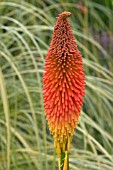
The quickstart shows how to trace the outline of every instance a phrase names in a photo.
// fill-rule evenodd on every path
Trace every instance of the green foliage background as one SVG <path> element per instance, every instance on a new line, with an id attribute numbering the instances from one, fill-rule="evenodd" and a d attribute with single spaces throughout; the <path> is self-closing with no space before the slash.
<path id="1" fill-rule="evenodd" d="M 81 112 L 80 123 L 73 137 L 70 154 L 70 170 L 113 170 L 113 88 L 113 48 L 112 41 L 104 40 L 105 45 L 104 47 L 100 41 L 103 32 L 107 32 L 110 40 L 113 39 L 113 0 L 84 0 L 85 14 L 82 13 L 77 4 L 81 0 L 53 0 L 0 0 L 0 170 L 28 170 L 57 170 L 57 157 L 54 149 L 52 136 L 50 134 L 48 129 L 43 106 L 42 85 L 42 78 L 45 56 L 49 46 L 53 29 L 58 13 L 59 13 L 65 10 L 72 12 L 72 15 L 69 19 L 72 29 L 77 41 L 78 47 L 82 54 L 86 76 L 86 94 L 84 100 L 83 112 Z M 96 33 L 95 31 L 98 31 L 97 39 L 95 39 Z"/>

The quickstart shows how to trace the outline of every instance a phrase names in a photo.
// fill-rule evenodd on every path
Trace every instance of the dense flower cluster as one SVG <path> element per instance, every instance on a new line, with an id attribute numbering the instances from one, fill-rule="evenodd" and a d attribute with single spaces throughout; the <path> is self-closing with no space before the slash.
<path id="1" fill-rule="evenodd" d="M 58 154 L 62 152 L 69 151 L 70 147 L 70 143 L 74 130 L 77 126 L 82 104 L 83 104 L 83 99 L 85 87 L 85 82 L 84 80 L 85 78 L 83 66 L 82 59 L 81 55 L 77 47 L 76 42 L 69 23 L 67 19 L 71 14 L 70 12 L 63 12 L 58 16 L 56 24 L 54 28 L 51 44 L 46 56 L 45 64 L 44 68 L 45 72 L 43 76 L 43 84 L 44 84 L 43 88 L 44 104 L 46 115 L 46 117 L 48 121 L 49 128 L 54 138 L 54 143 Z"/>

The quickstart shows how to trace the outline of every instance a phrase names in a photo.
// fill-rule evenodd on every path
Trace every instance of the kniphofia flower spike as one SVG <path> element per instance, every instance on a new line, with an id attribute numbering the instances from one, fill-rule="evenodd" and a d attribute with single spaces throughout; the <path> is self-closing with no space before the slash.
<path id="1" fill-rule="evenodd" d="M 60 158 L 63 152 L 65 155 L 69 152 L 70 148 L 70 143 L 72 139 L 72 136 L 74 132 L 74 128 L 76 128 L 78 124 L 78 119 L 80 115 L 81 107 L 83 103 L 83 99 L 85 87 L 85 78 L 82 60 L 81 54 L 78 49 L 76 43 L 75 39 L 73 34 L 69 23 L 67 19 L 71 14 L 70 12 L 62 12 L 62 13 L 58 15 L 57 21 L 53 32 L 52 39 L 49 50 L 48 51 L 46 55 L 45 65 L 44 68 L 45 72 L 43 75 L 43 82 L 44 86 L 43 87 L 44 105 L 46 114 L 46 118 L 48 121 L 49 128 L 52 135 L 53 135 L 54 141 L 54 145 L 56 148 L 57 153 Z M 67 163 L 65 162 L 64 168 L 66 169 Z"/>

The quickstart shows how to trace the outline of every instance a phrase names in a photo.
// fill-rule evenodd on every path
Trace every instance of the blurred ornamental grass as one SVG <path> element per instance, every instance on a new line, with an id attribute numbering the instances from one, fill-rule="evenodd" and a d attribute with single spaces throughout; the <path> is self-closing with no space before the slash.
<path id="1" fill-rule="evenodd" d="M 69 11 L 74 14 L 69 19 L 73 32 L 76 37 L 77 44 L 82 54 L 86 77 L 86 92 L 83 109 L 80 118 L 80 123 L 72 139 L 70 154 L 70 169 L 75 170 L 113 170 L 113 114 L 113 65 L 112 67 L 113 59 L 111 53 L 112 47 L 110 42 L 107 48 L 103 48 L 102 44 L 93 37 L 95 37 L 94 30 L 99 30 L 101 36 L 105 31 L 112 38 L 113 23 L 112 19 L 113 13 L 110 0 L 105 0 L 105 3 L 100 4 L 90 0 L 86 0 L 84 4 L 86 11 L 83 15 L 77 5 L 79 1 L 75 0 L 61 1 L 45 1 L 28 0 L 24 1 L 10 0 L 0 1 L 0 170 L 23 170 L 26 168 L 29 170 L 51 170 L 58 170 L 57 160 L 53 145 L 53 140 L 46 125 L 45 116 L 43 105 L 42 88 L 42 75 L 44 72 L 44 65 L 45 55 L 49 46 L 54 25 L 58 14 L 64 10 Z"/>

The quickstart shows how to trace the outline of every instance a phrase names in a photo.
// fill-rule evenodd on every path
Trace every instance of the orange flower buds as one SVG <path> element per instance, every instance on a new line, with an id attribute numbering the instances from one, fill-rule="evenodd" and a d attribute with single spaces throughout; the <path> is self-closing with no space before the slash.
<path id="1" fill-rule="evenodd" d="M 67 19 L 71 14 L 70 12 L 62 12 L 62 13 L 58 15 L 57 21 L 53 32 L 51 44 L 46 56 L 45 64 L 44 68 L 45 72 L 43 75 L 43 82 L 44 86 L 43 87 L 44 105 L 46 114 L 46 118 L 48 121 L 49 128 L 54 138 L 54 145 L 59 156 L 61 152 L 69 151 L 70 147 L 70 143 L 74 132 L 74 128 L 76 128 L 78 124 L 78 120 L 83 102 L 83 99 L 85 87 L 85 78 L 83 66 L 82 59 L 81 55 L 77 47 L 76 42 L 69 23 Z"/>

